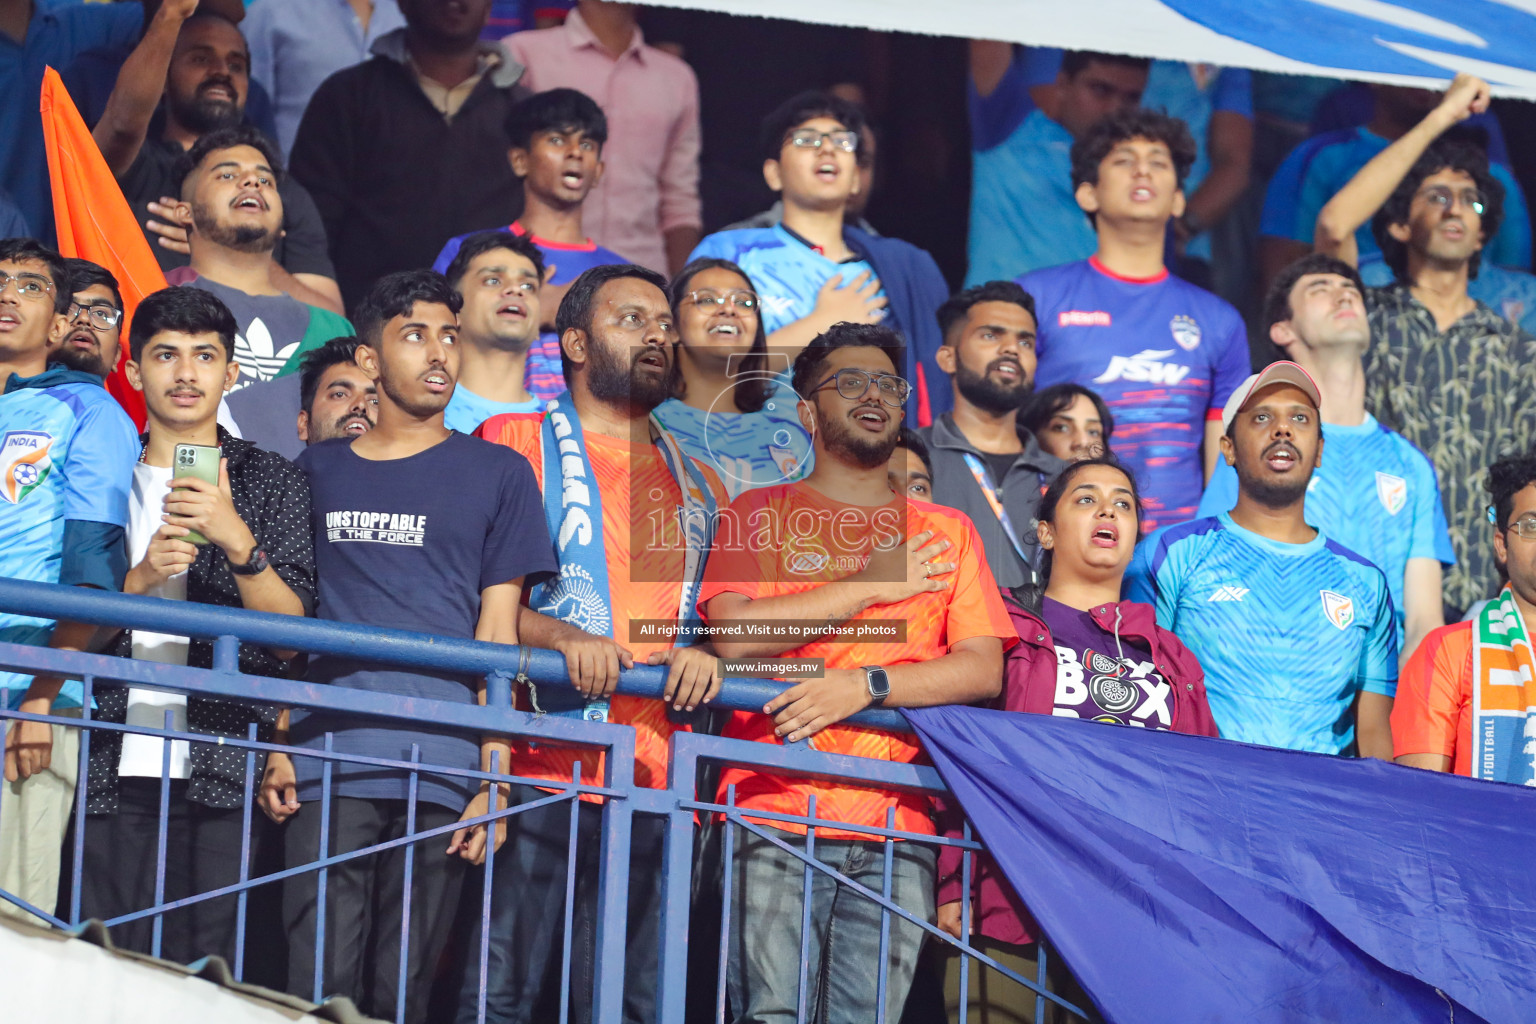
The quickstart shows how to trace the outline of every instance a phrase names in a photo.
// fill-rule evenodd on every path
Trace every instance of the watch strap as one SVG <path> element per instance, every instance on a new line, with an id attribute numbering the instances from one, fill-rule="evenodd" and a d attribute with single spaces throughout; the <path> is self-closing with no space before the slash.
<path id="1" fill-rule="evenodd" d="M 231 562 L 230 566 L 231 570 L 235 575 L 250 576 L 258 575 L 270 567 L 270 561 L 266 553 L 261 547 L 257 546 L 253 549 L 249 559 L 244 565 L 237 565 Z"/>
<path id="2" fill-rule="evenodd" d="M 878 707 L 883 706 L 890 693 L 890 684 L 888 674 L 885 669 L 879 666 L 862 666 L 866 679 L 866 683 L 872 706 Z"/>

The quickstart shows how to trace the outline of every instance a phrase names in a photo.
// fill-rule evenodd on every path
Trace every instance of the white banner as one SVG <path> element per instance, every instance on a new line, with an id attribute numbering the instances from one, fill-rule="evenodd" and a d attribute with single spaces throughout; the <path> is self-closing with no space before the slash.
<path id="1" fill-rule="evenodd" d="M 1067 0 L 666 0 L 661 5 L 911 33 L 1005 40 L 1025 44 L 1111 52 L 1273 71 L 1437 87 L 1459 70 L 1474 72 L 1494 83 L 1496 94 L 1536 99 L 1536 0 Z"/>

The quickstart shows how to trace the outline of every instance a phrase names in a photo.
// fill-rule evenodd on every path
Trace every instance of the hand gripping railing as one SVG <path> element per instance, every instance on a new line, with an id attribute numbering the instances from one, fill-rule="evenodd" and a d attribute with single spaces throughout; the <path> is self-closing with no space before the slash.
<path id="1" fill-rule="evenodd" d="M 551 651 L 0 578 L 0 611 L 209 640 L 215 646 L 212 671 L 0 643 L 0 669 L 84 679 L 88 693 L 96 681 L 430 723 L 437 727 L 602 750 L 607 754 L 601 786 L 512 778 L 559 792 L 538 804 L 562 800 L 573 805 L 581 794 L 605 797 L 599 858 L 597 957 L 593 1019 L 618 1022 L 622 1015 L 625 915 L 630 857 L 630 823 L 635 812 L 666 818 L 662 871 L 661 962 L 657 996 L 657 1020 L 681 1021 L 687 985 L 687 953 L 695 814 L 723 814 L 728 859 L 736 826 L 762 837 L 761 825 L 795 817 L 754 813 L 748 822 L 729 795 L 722 805 L 695 791 L 703 763 L 734 764 L 765 771 L 937 794 L 945 789 L 933 768 L 831 755 L 797 744 L 782 747 L 687 733 L 673 735 L 668 789 L 651 789 L 634 784 L 634 730 L 559 716 L 530 714 L 512 709 L 511 684 L 520 672 L 539 684 L 569 685 L 564 657 Z M 239 643 L 345 657 L 389 666 L 487 677 L 487 706 L 422 700 L 238 673 Z M 450 830 L 442 828 L 311 863 L 249 880 L 243 868 L 239 884 L 115 919 L 114 924 L 153 916 L 157 947 L 163 913 L 201 900 L 237 893 L 240 901 L 235 970 L 242 968 L 246 895 L 252 888 L 309 871 L 319 872 L 323 897 L 326 868 L 403 843 L 409 860 L 414 841 Z M 955 943 L 881 894 L 858 886 L 813 856 L 816 820 L 800 858 L 806 861 L 806 892 L 815 870 L 881 904 L 883 923 L 900 916 L 984 964 L 1035 990 L 1038 1013 L 1050 1004 L 1077 1010 L 1044 990 L 1046 960 L 1042 954 L 1036 979 L 1024 979 L 966 944 Z M 76 881 L 68 922 L 79 921 L 79 878 L 90 733 L 105 730 L 198 740 L 196 735 L 91 721 L 56 719 L 8 711 L 0 702 L 0 719 L 46 720 L 82 726 L 79 791 L 74 812 Z M 756 712 L 787 686 L 781 681 L 727 678 L 712 707 Z M 638 665 L 621 673 L 617 693 L 660 700 L 667 667 Z M 429 766 L 305 749 L 301 754 L 323 761 L 326 794 L 333 763 L 360 762 L 410 772 L 414 808 L 415 776 Z M 248 752 L 244 843 L 249 847 L 255 752 L 293 749 L 256 741 L 254 726 L 248 739 L 215 739 Z M 869 710 L 848 720 L 875 729 L 909 732 L 905 719 L 893 710 Z M 903 834 L 888 824 L 866 832 L 979 851 L 976 842 Z M 724 1020 L 723 985 L 727 943 L 721 936 L 716 1020 Z M 529 804 L 500 809 L 493 802 L 489 813 L 469 823 L 495 821 L 531 809 Z M 485 779 L 494 774 L 433 766 L 432 774 Z M 164 873 L 164 815 L 169 779 L 162 778 L 160 873 Z M 489 910 L 494 857 L 486 865 L 483 911 Z M 731 872 L 727 871 L 722 925 L 729 928 Z M 562 977 L 569 982 L 571 934 L 566 929 Z M 484 1020 L 485 979 L 482 946 L 480 1019 Z M 404 964 L 409 909 L 400 936 Z M 882 992 L 887 924 L 882 923 Z M 38 914 L 65 927 L 61 918 Z"/>

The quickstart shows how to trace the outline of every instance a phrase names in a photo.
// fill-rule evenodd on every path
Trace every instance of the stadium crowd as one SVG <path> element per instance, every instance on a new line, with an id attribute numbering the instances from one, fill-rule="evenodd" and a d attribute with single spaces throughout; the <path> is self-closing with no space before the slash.
<path id="1" fill-rule="evenodd" d="M 843 723 L 865 708 L 973 704 L 1533 783 L 1525 737 L 1536 698 L 1536 349 L 1529 217 L 1482 80 L 1461 74 L 1443 94 L 1363 85 L 1328 101 L 1335 128 L 1301 141 L 1268 180 L 1255 271 L 1265 283 L 1256 335 L 1284 358 L 1255 360 L 1243 316 L 1223 297 L 1219 232 L 1251 184 L 1256 84 L 1244 70 L 972 42 L 969 67 L 974 159 L 966 287 L 953 293 L 929 253 L 866 222 L 876 135 L 840 84 L 770 96 L 757 147 L 726 154 L 699 126 L 712 100 L 675 48 L 650 45 L 630 4 L 406 0 L 169 0 L 103 4 L 0 0 L 0 376 L 0 572 L 16 578 L 551 649 L 565 657 L 572 689 L 523 687 L 518 706 L 633 726 L 639 784 L 662 785 L 673 731 L 706 727 L 739 738 L 899 762 L 922 757 L 914 739 Z M 401 963 L 402 849 L 330 868 L 319 958 L 316 875 L 282 885 L 277 959 L 290 991 L 344 993 L 375 1017 L 475 1016 L 485 953 L 490 1021 L 545 1020 L 562 997 L 589 1020 L 594 959 L 577 955 L 568 993 L 557 986 L 567 914 L 577 951 L 594 944 L 599 804 L 579 807 L 575 908 L 564 907 L 570 811 L 556 802 L 416 852 L 408 949 Z M 241 876 L 245 754 L 233 747 L 98 731 L 81 781 L 78 728 L 15 720 L 5 736 L 0 888 L 48 913 L 69 890 L 75 793 L 85 801 L 81 913 L 107 919 L 153 905 L 163 764 L 171 776 L 165 900 L 231 885 Z M 105 722 L 263 741 L 361 755 L 559 781 L 601 779 L 596 754 L 284 708 L 102 684 L 92 716 Z M 258 759 L 265 862 L 300 864 L 465 819 L 545 796 L 537 786 L 422 774 L 412 807 L 404 773 L 338 763 L 323 835 L 319 760 L 276 753 Z M 60 254 L 37 98 L 44 63 L 56 67 L 138 224 L 168 286 L 131 305 L 110 268 Z M 733 860 L 728 999 L 736 1021 L 793 1020 L 799 996 L 802 865 L 772 842 L 748 835 Z M 961 835 L 960 812 L 914 795 L 728 768 L 718 785 L 748 811 L 820 817 L 815 855 L 858 883 L 881 887 L 884 843 L 858 827 Z M 895 902 L 960 938 L 962 901 L 972 900 L 975 944 L 1030 974 L 1037 926 L 985 857 L 964 892 L 958 852 L 900 842 L 890 876 Z M 872 1021 L 881 920 L 819 876 L 811 910 L 811 1020 Z M 241 672 L 438 701 L 485 703 L 485 681 L 241 645 Z M 652 1019 L 662 824 L 635 822 L 625 1020 Z M 0 615 L 0 640 L 211 667 L 207 641 Z M 709 716 L 728 660 L 823 661 L 757 712 Z M 916 978 L 929 976 L 956 1015 L 959 963 L 928 964 L 921 929 L 891 921 L 885 1019 L 898 1020 Z M 163 955 L 183 961 L 234 950 L 232 896 L 167 914 Z M 705 234 L 704 201 L 735 163 L 760 168 L 773 208 Z M 16 711 L 79 717 L 80 682 L 0 676 Z M 621 668 L 666 665 L 664 702 L 614 693 Z M 995 986 L 970 1020 L 1026 1019 L 1023 988 Z M 497 858 L 484 952 L 474 867 Z M 119 946 L 149 950 L 150 921 L 114 928 Z M 105 387 L 109 380 L 142 398 L 139 426 Z"/>

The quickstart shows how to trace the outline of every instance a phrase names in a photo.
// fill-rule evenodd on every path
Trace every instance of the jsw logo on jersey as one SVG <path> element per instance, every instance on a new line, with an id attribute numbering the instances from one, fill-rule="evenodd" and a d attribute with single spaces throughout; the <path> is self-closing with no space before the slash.
<path id="1" fill-rule="evenodd" d="M 1162 361 L 1174 354 L 1174 350 L 1158 350 L 1146 349 L 1132 356 L 1114 356 L 1105 371 L 1094 379 L 1095 383 L 1106 383 L 1122 381 L 1176 386 L 1190 374 L 1191 368 L 1182 364 Z"/>

